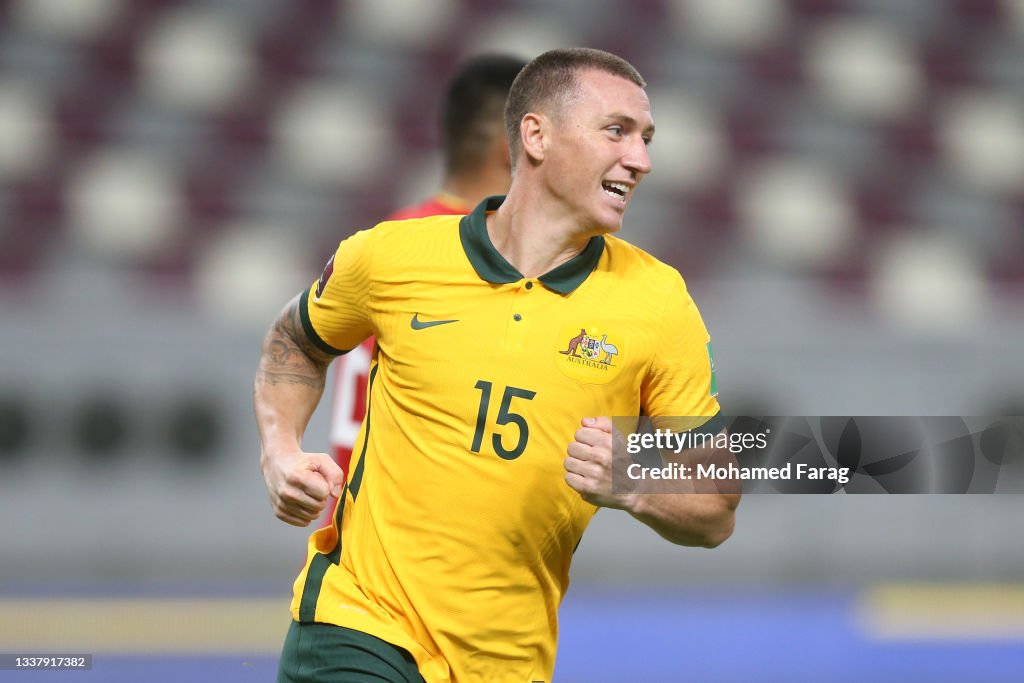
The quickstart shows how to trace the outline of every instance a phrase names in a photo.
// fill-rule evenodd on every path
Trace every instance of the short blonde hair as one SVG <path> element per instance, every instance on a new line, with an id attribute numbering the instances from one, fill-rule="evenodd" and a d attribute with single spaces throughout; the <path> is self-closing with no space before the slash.
<path id="1" fill-rule="evenodd" d="M 520 123 L 527 113 L 547 108 L 552 115 L 557 115 L 568 100 L 578 90 L 578 73 L 587 70 L 597 70 L 627 79 L 643 89 L 647 84 L 640 74 L 628 61 L 608 52 L 591 48 L 564 48 L 545 52 L 528 63 L 517 76 L 510 89 L 504 112 L 504 118 L 513 168 L 517 160 L 520 143 Z"/>

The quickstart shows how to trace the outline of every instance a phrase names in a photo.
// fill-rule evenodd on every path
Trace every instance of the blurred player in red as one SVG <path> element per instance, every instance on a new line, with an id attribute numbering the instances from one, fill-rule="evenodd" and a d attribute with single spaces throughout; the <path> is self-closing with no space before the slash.
<path id="1" fill-rule="evenodd" d="M 441 123 L 444 152 L 445 174 L 440 193 L 422 203 L 396 211 L 386 220 L 399 220 L 446 214 L 466 214 L 487 196 L 506 194 L 510 183 L 510 154 L 503 118 L 505 101 L 513 81 L 526 62 L 518 58 L 504 55 L 490 54 L 472 57 L 463 64 L 448 86 Z M 353 448 L 365 414 L 367 376 L 375 340 L 371 338 L 334 362 L 334 389 L 330 441 L 337 461 L 347 476 Z"/>

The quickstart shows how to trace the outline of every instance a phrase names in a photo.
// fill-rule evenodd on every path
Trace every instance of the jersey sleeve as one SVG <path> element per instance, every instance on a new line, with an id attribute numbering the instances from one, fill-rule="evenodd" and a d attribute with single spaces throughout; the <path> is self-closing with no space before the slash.
<path id="1" fill-rule="evenodd" d="M 718 432 L 720 408 L 718 404 L 710 337 L 694 301 L 690 296 L 681 277 L 677 274 L 668 294 L 653 360 L 641 387 L 641 398 L 644 411 L 655 422 L 679 430 L 702 427 Z M 668 424 L 667 418 L 690 418 Z"/>
<path id="2" fill-rule="evenodd" d="M 342 242 L 328 261 L 318 281 L 314 282 L 300 297 L 300 314 L 305 331 L 312 341 L 324 351 L 334 355 L 341 355 L 356 347 L 373 332 L 369 311 L 369 301 L 371 294 L 372 230 L 364 230 L 356 233 Z"/>

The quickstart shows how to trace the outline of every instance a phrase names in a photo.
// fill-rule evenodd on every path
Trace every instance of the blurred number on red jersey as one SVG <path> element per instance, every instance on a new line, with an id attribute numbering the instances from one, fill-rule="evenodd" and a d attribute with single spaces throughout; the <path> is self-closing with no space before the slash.
<path id="1" fill-rule="evenodd" d="M 333 408 L 331 423 L 331 441 L 340 465 L 347 474 L 352 450 L 357 439 L 365 412 L 367 383 L 374 341 L 371 337 L 347 354 L 335 360 L 335 382 Z"/>

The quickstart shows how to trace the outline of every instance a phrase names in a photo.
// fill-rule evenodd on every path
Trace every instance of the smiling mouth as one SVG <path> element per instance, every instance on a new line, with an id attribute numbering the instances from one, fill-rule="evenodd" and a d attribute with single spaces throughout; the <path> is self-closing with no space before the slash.
<path id="1" fill-rule="evenodd" d="M 619 200 L 620 202 L 625 203 L 629 191 L 629 187 L 625 183 L 607 182 L 603 182 L 602 187 L 606 194 Z"/>

